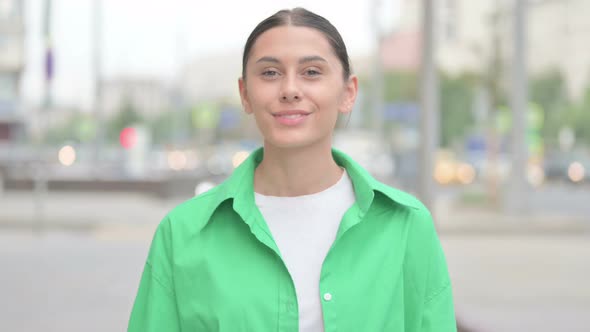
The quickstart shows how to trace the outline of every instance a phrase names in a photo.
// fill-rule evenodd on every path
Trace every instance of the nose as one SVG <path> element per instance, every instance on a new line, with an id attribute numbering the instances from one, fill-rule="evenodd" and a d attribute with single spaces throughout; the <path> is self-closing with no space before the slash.
<path id="1" fill-rule="evenodd" d="M 299 101 L 301 98 L 301 93 L 299 89 L 298 85 L 296 81 L 296 78 L 292 76 L 285 77 L 282 83 L 280 97 L 281 101 L 286 103 Z"/>

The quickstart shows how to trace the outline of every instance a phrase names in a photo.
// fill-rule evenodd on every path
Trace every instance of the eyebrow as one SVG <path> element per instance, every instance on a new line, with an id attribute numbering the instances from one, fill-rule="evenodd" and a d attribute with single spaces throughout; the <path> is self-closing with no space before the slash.
<path id="1" fill-rule="evenodd" d="M 327 62 L 327 60 L 320 56 L 314 55 L 312 56 L 306 56 L 299 59 L 298 63 L 301 64 L 307 63 L 316 61 Z M 258 63 L 263 62 L 280 63 L 279 59 L 269 56 L 264 56 L 259 59 L 255 62 Z"/>

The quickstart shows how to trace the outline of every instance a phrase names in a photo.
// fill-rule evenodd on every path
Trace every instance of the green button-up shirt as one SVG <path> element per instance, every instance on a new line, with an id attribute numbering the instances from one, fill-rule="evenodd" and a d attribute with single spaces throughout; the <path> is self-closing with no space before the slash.
<path id="1" fill-rule="evenodd" d="M 294 284 L 264 219 L 255 204 L 253 181 L 255 169 L 264 156 L 260 148 L 241 164 L 223 184 L 176 207 L 161 222 L 154 236 L 130 319 L 128 331 L 137 332 L 212 331 L 270 331 L 298 332 L 298 307 Z M 325 331 L 436 331 L 456 331 L 451 287 L 445 260 L 429 211 L 414 197 L 378 182 L 363 168 L 342 152 L 332 150 L 334 160 L 348 171 L 355 190 L 356 202 L 343 216 L 336 238 L 323 263 L 319 283 Z"/>

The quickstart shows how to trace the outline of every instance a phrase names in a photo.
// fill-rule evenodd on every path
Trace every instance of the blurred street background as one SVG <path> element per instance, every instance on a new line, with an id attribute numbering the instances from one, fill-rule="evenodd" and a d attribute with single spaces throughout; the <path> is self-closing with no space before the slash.
<path id="1" fill-rule="evenodd" d="M 240 75 L 243 42 L 257 23 L 280 9 L 303 6 L 328 18 L 339 30 L 348 46 L 354 73 L 359 76 L 360 94 L 351 116 L 341 118 L 333 145 L 352 156 L 383 182 L 415 194 L 431 208 L 446 254 L 453 285 L 460 331 L 587 331 L 590 324 L 590 145 L 590 0 L 469 0 L 271 1 L 267 0 L 199 2 L 194 1 L 84 0 L 0 0 L 0 331 L 124 331 L 155 227 L 172 207 L 222 182 L 261 142 L 254 120 L 241 111 L 237 80 Z"/>

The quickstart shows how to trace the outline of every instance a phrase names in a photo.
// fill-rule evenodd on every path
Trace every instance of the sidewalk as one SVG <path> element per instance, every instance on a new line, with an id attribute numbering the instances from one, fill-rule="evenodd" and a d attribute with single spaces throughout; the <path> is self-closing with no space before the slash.
<path id="1" fill-rule="evenodd" d="M 456 313 L 466 327 L 478 332 L 565 331 L 572 332 L 587 331 L 590 324 L 590 285 L 587 281 L 590 270 L 590 234 L 507 234 L 500 236 L 491 236 L 473 233 L 468 235 L 462 234 L 441 234 L 441 240 L 445 253 L 453 286 L 453 290 Z"/>
<path id="2" fill-rule="evenodd" d="M 454 210 L 435 214 L 435 220 L 438 231 L 442 234 L 471 233 L 508 234 L 576 234 L 584 233 L 590 234 L 590 217 L 584 218 L 576 216 L 556 215 L 547 215 L 543 216 L 527 215 L 522 216 L 514 215 L 508 215 L 497 212 L 489 211 L 481 209 L 456 209 Z"/>
<path id="3" fill-rule="evenodd" d="M 29 228 L 34 227 L 57 228 L 76 230 L 86 230 L 110 226 L 140 227 L 148 225 L 155 225 L 176 205 L 182 202 L 182 199 L 174 200 L 163 200 L 153 196 L 134 193 L 105 193 L 83 192 L 50 192 L 40 204 L 32 192 L 20 191 L 9 191 L 0 196 L 0 228 Z"/>
<path id="4" fill-rule="evenodd" d="M 0 228 L 30 228 L 34 227 L 85 230 L 111 228 L 127 229 L 153 227 L 175 206 L 190 197 L 165 200 L 152 196 L 135 193 L 49 192 L 42 204 L 38 203 L 32 192 L 7 191 L 0 195 Z M 439 200 L 433 213 L 437 228 L 441 234 L 470 233 L 540 233 L 544 234 L 569 233 L 590 233 L 590 215 L 586 218 L 562 215 L 524 216 L 511 216 L 488 210 L 472 208 L 456 208 L 451 202 Z"/>
<path id="5" fill-rule="evenodd" d="M 432 212 L 437 228 L 441 234 L 476 233 L 503 234 L 567 234 L 590 233 L 590 215 L 584 217 L 579 214 L 558 212 L 545 212 L 531 208 L 530 212 L 522 215 L 510 214 L 481 206 L 461 204 L 449 197 L 442 196 L 437 199 Z"/>

